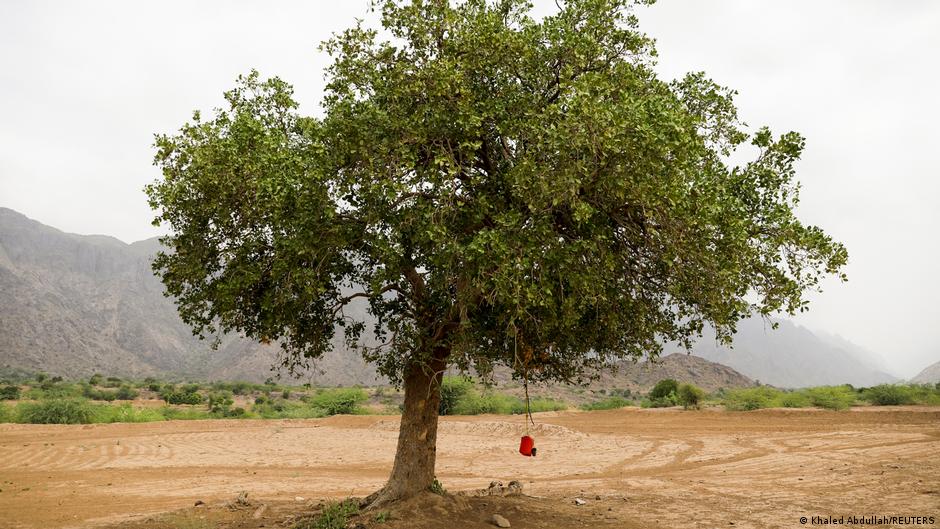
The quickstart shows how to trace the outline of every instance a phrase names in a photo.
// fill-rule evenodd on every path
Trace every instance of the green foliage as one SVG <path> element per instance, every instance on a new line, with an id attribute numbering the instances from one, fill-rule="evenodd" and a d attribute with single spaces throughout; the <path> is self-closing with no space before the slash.
<path id="1" fill-rule="evenodd" d="M 663 379 L 658 382 L 649 393 L 649 398 L 654 400 L 657 399 L 664 399 L 677 392 L 679 386 L 677 381 L 673 379 Z"/>
<path id="2" fill-rule="evenodd" d="M 850 386 L 823 386 L 821 387 L 808 388 L 802 391 L 808 398 L 813 406 L 834 410 L 843 410 L 848 408 L 853 405 L 856 399 L 856 395 L 854 389 Z"/>
<path id="3" fill-rule="evenodd" d="M 185 321 L 201 334 L 237 330 L 256 340 L 279 342 L 288 368 L 304 367 L 330 347 L 335 327 L 342 326 L 350 345 L 359 345 L 366 325 L 341 309 L 355 300 L 364 300 L 377 320 L 378 347 L 361 347 L 365 356 L 396 383 L 411 366 L 428 364 L 428 358 L 486 370 L 495 363 L 521 369 L 520 353 L 535 380 L 570 379 L 618 359 L 659 353 L 663 340 L 688 344 L 708 322 L 727 341 L 742 316 L 805 310 L 804 292 L 816 288 L 823 274 L 839 274 L 848 257 L 843 246 L 795 217 L 799 189 L 794 169 L 805 145 L 799 133 L 772 134 L 767 128 L 746 130 L 738 118 L 732 92 L 696 72 L 674 82 L 658 78 L 653 41 L 640 31 L 629 0 L 563 2 L 555 15 L 535 17 L 527 1 L 409 2 L 379 0 L 381 29 L 358 24 L 322 45 L 332 59 L 320 116 L 300 116 L 289 84 L 250 73 L 225 95 L 227 105 L 210 117 L 197 113 L 175 135 L 157 135 L 155 161 L 163 175 L 146 189 L 157 219 L 170 230 L 163 243 L 176 251 L 160 254 L 153 263 Z"/>
<path id="4" fill-rule="evenodd" d="M 159 396 L 169 404 L 181 405 L 182 404 L 195 405 L 203 403 L 205 399 L 201 394 L 197 392 L 198 386 L 194 389 L 192 385 L 188 385 L 179 390 L 172 386 L 165 386 Z"/>
<path id="5" fill-rule="evenodd" d="M 18 400 L 20 397 L 21 391 L 19 386 L 14 384 L 4 384 L 0 389 L 0 400 Z"/>
<path id="6" fill-rule="evenodd" d="M 358 503 L 354 500 L 349 499 L 342 502 L 335 502 L 327 504 L 320 513 L 313 519 L 302 521 L 294 525 L 294 529 L 346 529 L 349 517 L 359 513 Z"/>
<path id="7" fill-rule="evenodd" d="M 166 419 L 160 409 L 148 408 L 136 408 L 128 403 L 125 403 L 117 406 L 111 405 L 92 405 L 92 416 L 90 422 L 97 423 L 136 423 L 162 421 Z"/>
<path id="8" fill-rule="evenodd" d="M 443 378 L 441 386 L 441 399 L 439 407 L 439 415 L 452 415 L 457 408 L 460 402 L 466 399 L 468 393 L 474 389 L 474 384 L 470 379 L 463 377 L 455 377 L 447 376 Z"/>
<path id="9" fill-rule="evenodd" d="M 751 388 L 746 388 L 730 390 L 725 393 L 724 402 L 725 407 L 729 410 L 736 411 L 749 411 L 776 406 L 782 394 L 779 390 L 765 386 Z"/>
<path id="10" fill-rule="evenodd" d="M 117 399 L 117 391 L 102 390 L 90 385 L 83 385 L 82 395 L 86 398 L 99 401 L 113 401 Z"/>
<path id="11" fill-rule="evenodd" d="M 440 415 L 513 414 L 524 414 L 526 410 L 525 401 L 521 398 L 500 393 L 495 391 L 491 388 L 480 388 L 471 379 L 464 377 L 444 377 L 442 384 L 441 394 Z M 547 411 L 557 411 L 567 409 L 567 404 L 552 399 L 535 397 L 530 399 L 529 406 L 529 411 L 533 413 Z"/>
<path id="12" fill-rule="evenodd" d="M 15 415 L 12 407 L 0 401 L 0 424 L 14 422 Z"/>
<path id="13" fill-rule="evenodd" d="M 581 405 L 581 409 L 587 411 L 616 409 L 636 405 L 631 401 L 618 396 L 614 396 L 606 399 Z"/>
<path id="14" fill-rule="evenodd" d="M 230 412 L 232 404 L 234 403 L 232 393 L 227 391 L 212 392 L 208 397 L 208 405 L 210 413 L 211 413 L 223 416 L 228 416 Z"/>
<path id="15" fill-rule="evenodd" d="M 803 408 L 812 406 L 812 402 L 805 392 L 799 391 L 792 391 L 788 392 L 784 392 L 775 399 L 775 405 L 786 408 Z"/>
<path id="16" fill-rule="evenodd" d="M 52 399 L 38 402 L 26 402 L 18 404 L 16 410 L 16 420 L 21 423 L 38 424 L 84 424 L 91 423 L 93 418 L 93 409 L 87 401 L 79 399 Z"/>
<path id="17" fill-rule="evenodd" d="M 324 415 L 353 414 L 361 411 L 360 404 L 366 401 L 368 397 L 364 390 L 357 388 L 339 388 L 330 390 L 323 390 L 308 398 L 308 402 L 312 408 L 323 410 Z"/>
<path id="18" fill-rule="evenodd" d="M 391 513 L 388 511 L 381 511 L 374 514 L 372 519 L 374 523 L 378 524 L 382 524 L 388 522 L 391 518 Z"/>
<path id="19" fill-rule="evenodd" d="M 690 383 L 684 383 L 678 386 L 677 394 L 677 403 L 687 409 L 699 409 L 706 393 L 700 388 Z"/>
<path id="20" fill-rule="evenodd" d="M 861 398 L 875 405 L 883 406 L 888 405 L 897 405 L 914 404 L 917 400 L 916 393 L 913 387 L 909 386 L 884 384 L 865 389 L 861 393 Z"/>
<path id="21" fill-rule="evenodd" d="M 811 406 L 834 410 L 845 410 L 855 402 L 856 397 L 855 392 L 851 387 L 847 386 L 827 386 L 808 388 L 786 392 L 766 386 L 726 391 L 723 401 L 727 409 L 737 411 L 746 411 L 774 407 L 801 408 Z"/>
<path id="22" fill-rule="evenodd" d="M 436 477 L 429 487 L 429 491 L 435 494 L 442 495 L 446 495 L 446 490 L 440 481 Z"/>

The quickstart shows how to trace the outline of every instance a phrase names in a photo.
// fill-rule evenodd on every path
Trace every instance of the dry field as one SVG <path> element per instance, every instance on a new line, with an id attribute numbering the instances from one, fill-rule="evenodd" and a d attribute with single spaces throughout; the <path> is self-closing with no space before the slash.
<path id="1" fill-rule="evenodd" d="M 810 410 L 767 410 L 744 412 L 622 409 L 609 411 L 548 413 L 536 415 L 538 458 L 523 458 L 515 452 L 523 425 L 521 417 L 487 416 L 442 418 L 437 475 L 450 492 L 483 488 L 493 480 L 522 480 L 526 497 L 433 499 L 396 513 L 383 525 L 362 517 L 367 527 L 493 527 L 485 521 L 496 511 L 508 518 L 514 528 L 541 527 L 800 527 L 800 517 L 857 515 L 934 516 L 940 526 L 940 407 L 879 407 L 837 412 Z M 101 526 L 153 528 L 288 527 L 294 515 L 314 510 L 320 499 L 362 496 L 380 487 L 390 468 L 396 440 L 397 418 L 384 416 L 339 416 L 326 419 L 266 421 L 230 420 L 70 426 L 0 424 L 0 528 L 46 529 Z M 225 506 L 242 491 L 247 491 L 252 505 L 240 511 Z M 197 499 L 207 504 L 194 509 Z"/>

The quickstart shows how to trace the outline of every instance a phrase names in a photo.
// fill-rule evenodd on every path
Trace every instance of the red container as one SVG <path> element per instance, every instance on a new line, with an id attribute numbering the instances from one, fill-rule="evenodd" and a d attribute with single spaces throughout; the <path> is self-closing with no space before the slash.
<path id="1" fill-rule="evenodd" d="M 522 455 L 527 456 L 536 456 L 536 450 L 534 447 L 534 439 L 527 435 L 521 438 L 521 441 L 519 451 Z"/>

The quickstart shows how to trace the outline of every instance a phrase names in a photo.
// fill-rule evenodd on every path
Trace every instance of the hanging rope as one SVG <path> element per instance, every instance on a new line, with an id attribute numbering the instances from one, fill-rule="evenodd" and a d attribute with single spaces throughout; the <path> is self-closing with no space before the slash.
<path id="1" fill-rule="evenodd" d="M 523 377 L 525 404 L 525 408 L 524 427 L 525 435 L 529 435 L 529 424 L 531 423 L 533 427 L 535 426 L 530 407 L 530 400 L 528 390 L 528 366 L 529 358 L 527 357 L 522 361 L 520 362 L 518 351 L 518 342 L 517 338 L 518 334 L 518 329 L 514 327 L 514 361 L 517 367 L 521 366 Z"/>

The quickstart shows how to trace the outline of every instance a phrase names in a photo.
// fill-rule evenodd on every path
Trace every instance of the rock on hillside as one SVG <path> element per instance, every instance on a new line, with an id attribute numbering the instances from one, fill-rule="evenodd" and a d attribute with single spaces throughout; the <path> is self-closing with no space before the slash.
<path id="1" fill-rule="evenodd" d="M 940 383 L 940 361 L 928 366 L 909 381 L 913 383 Z"/>

